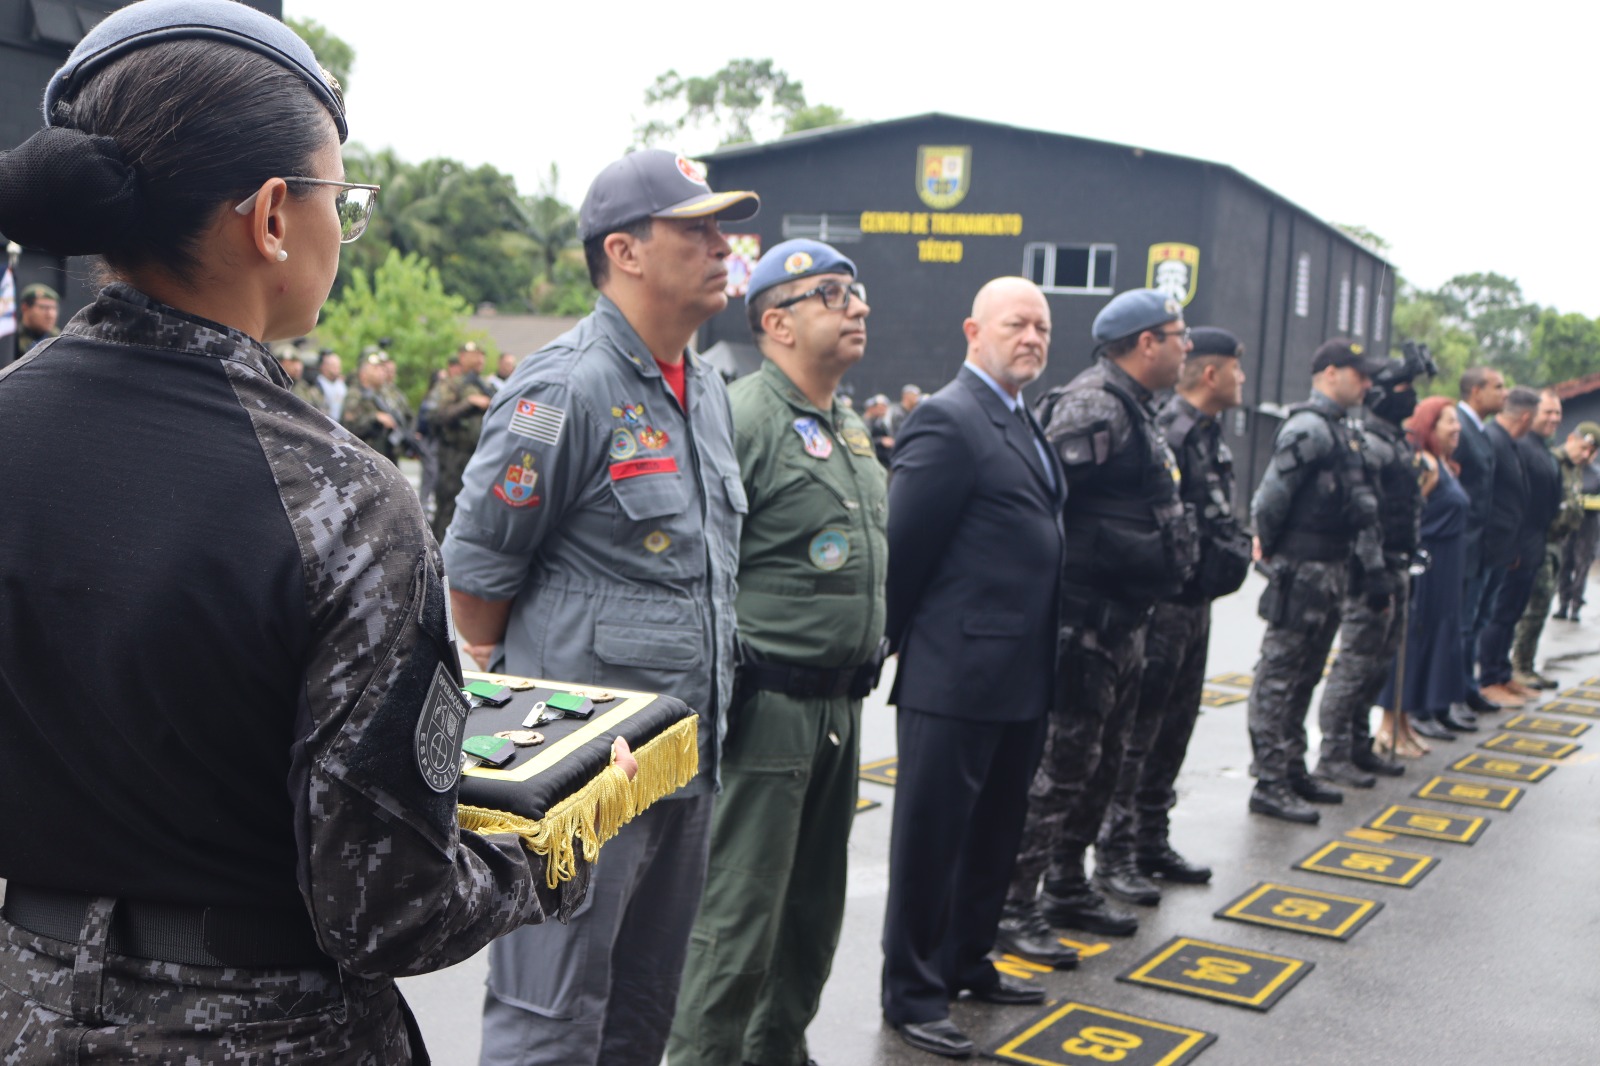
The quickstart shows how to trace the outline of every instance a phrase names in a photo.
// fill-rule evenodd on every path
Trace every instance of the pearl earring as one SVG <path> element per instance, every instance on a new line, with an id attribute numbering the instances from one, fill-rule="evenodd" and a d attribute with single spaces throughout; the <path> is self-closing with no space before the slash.
<path id="1" fill-rule="evenodd" d="M 279 262 L 283 262 L 287 260 L 288 254 L 286 250 L 279 249 L 276 254 L 276 260 Z"/>

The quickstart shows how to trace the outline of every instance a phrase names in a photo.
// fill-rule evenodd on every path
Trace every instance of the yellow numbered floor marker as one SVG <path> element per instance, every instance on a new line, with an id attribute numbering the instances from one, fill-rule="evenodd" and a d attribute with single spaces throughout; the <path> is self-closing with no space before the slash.
<path id="1" fill-rule="evenodd" d="M 1366 924 L 1384 906 L 1380 902 L 1275 883 L 1261 883 L 1214 914 L 1218 918 L 1288 930 L 1345 941 Z"/>
<path id="2" fill-rule="evenodd" d="M 1501 728 L 1523 732 L 1559 736 L 1571 739 L 1581 736 L 1591 728 L 1589 723 L 1577 722 L 1521 714 L 1501 724 Z"/>
<path id="3" fill-rule="evenodd" d="M 1212 707 L 1221 707 L 1240 702 L 1247 699 L 1247 693 L 1209 688 L 1202 689 L 1200 702 L 1203 706 Z"/>
<path id="4" fill-rule="evenodd" d="M 1600 717 L 1600 705 L 1572 702 L 1568 700 L 1556 700 L 1545 703 L 1538 708 L 1540 712 L 1567 714 L 1589 717 Z M 1600 699 L 1600 692 L 1583 698 Z M 1573 689 L 1561 694 L 1568 697 L 1573 694 Z M 1591 693 L 1595 691 L 1586 689 L 1577 691 Z"/>
<path id="5" fill-rule="evenodd" d="M 1473 815 L 1459 815 L 1426 808 L 1401 805 L 1392 805 L 1366 824 L 1370 828 L 1411 836 L 1469 845 L 1476 842 L 1490 821 L 1485 817 Z"/>
<path id="6" fill-rule="evenodd" d="M 1324 845 L 1295 865 L 1299 869 L 1402 887 L 1411 887 L 1437 865 L 1438 860 L 1430 856 L 1334 840 Z"/>
<path id="7" fill-rule="evenodd" d="M 1052 966 L 1034 962 L 1019 956 L 1007 953 L 1001 955 L 999 959 L 993 961 L 994 969 L 1002 974 L 1023 980 L 1032 980 L 1036 975 L 1053 972 Z"/>
<path id="8" fill-rule="evenodd" d="M 1265 1012 L 1313 968 L 1314 964 L 1308 961 L 1178 936 L 1117 979 L 1130 983 L 1149 986 Z"/>
<path id="9" fill-rule="evenodd" d="M 860 765 L 859 775 L 862 780 L 893 786 L 897 783 L 898 763 L 897 757 L 891 757 Z"/>
<path id="10" fill-rule="evenodd" d="M 1478 746 L 1489 750 L 1513 754 L 1529 755 L 1552 759 L 1562 759 L 1580 749 L 1581 745 L 1554 739 L 1534 737 L 1521 734 L 1501 733 L 1483 742 Z"/>
<path id="11" fill-rule="evenodd" d="M 1206 1031 L 1139 1017 L 1078 1002 L 1069 1002 L 1046 1012 L 1008 1037 L 987 1054 L 999 1061 L 1047 1066 L 1079 1066 L 1096 1063 L 1114 1063 L 1120 1066 L 1182 1066 L 1191 1062 L 1217 1038 Z"/>
<path id="12" fill-rule="evenodd" d="M 856 813 L 860 813 L 882 806 L 880 802 L 872 800 L 866 797 L 858 796 L 856 807 Z"/>
<path id="13" fill-rule="evenodd" d="M 1414 798 L 1428 799 L 1496 810 L 1510 810 L 1524 794 L 1524 790 L 1515 786 L 1484 783 L 1436 776 L 1412 794 Z"/>
<path id="14" fill-rule="evenodd" d="M 1555 770 L 1553 766 L 1532 763 L 1504 757 L 1471 753 L 1448 765 L 1450 770 L 1531 783 L 1537 782 Z"/>
<path id="15" fill-rule="evenodd" d="M 1232 687 L 1249 689 L 1253 684 L 1253 675 L 1237 673 L 1224 673 L 1205 679 L 1207 683 Z"/>
<path id="16" fill-rule="evenodd" d="M 1600 703 L 1600 688 L 1588 686 L 1597 679 L 1589 679 L 1589 682 L 1585 682 L 1584 687 L 1571 688 L 1559 692 L 1558 696 L 1566 699 L 1585 700 Z M 1597 708 L 1589 708 L 1587 713 L 1596 713 Z"/>

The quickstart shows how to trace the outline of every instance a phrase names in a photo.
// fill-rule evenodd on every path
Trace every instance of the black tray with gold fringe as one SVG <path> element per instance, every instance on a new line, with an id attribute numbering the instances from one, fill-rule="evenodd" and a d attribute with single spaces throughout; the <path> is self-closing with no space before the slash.
<path id="1" fill-rule="evenodd" d="M 496 768 L 466 755 L 459 787 L 458 821 L 462 828 L 486 834 L 512 832 L 522 837 L 527 848 L 545 859 L 549 887 L 574 877 L 578 854 L 592 864 L 602 846 L 626 824 L 658 800 L 687 785 L 698 771 L 697 714 L 681 701 L 669 696 L 499 674 L 467 671 L 466 683 L 483 682 L 508 689 L 509 702 L 499 706 L 474 706 L 467 716 L 465 737 L 485 736 L 527 729 L 543 735 L 539 745 L 513 747 L 509 762 Z M 612 760 L 612 743 L 619 735 L 626 740 L 640 768 L 632 782 Z M 553 714 L 552 696 L 580 697 L 586 717 L 565 716 L 534 723 L 533 717 Z"/>

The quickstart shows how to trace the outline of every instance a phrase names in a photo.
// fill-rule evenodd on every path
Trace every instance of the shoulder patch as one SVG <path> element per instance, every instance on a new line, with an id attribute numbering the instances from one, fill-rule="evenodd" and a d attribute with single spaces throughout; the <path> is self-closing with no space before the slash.
<path id="1" fill-rule="evenodd" d="M 444 664 L 440 663 L 436 668 L 415 729 L 415 749 L 418 768 L 427 786 L 436 793 L 444 793 L 455 787 L 460 777 L 462 732 L 469 708 Z"/>
<path id="2" fill-rule="evenodd" d="M 508 426 L 510 433 L 553 446 L 559 441 L 566 417 L 566 410 L 546 404 L 538 404 L 528 399 L 518 399 Z"/>

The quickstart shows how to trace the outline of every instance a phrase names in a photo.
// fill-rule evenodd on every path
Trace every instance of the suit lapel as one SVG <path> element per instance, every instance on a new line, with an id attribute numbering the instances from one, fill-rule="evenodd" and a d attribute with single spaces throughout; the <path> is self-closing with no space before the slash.
<path id="1" fill-rule="evenodd" d="M 1041 461 L 1038 448 L 1034 445 L 1029 426 L 1033 425 L 1030 414 L 1026 426 L 1018 415 L 1012 412 L 989 385 L 963 366 L 960 377 L 976 397 L 981 407 L 997 427 L 1004 439 L 1046 491 L 1054 495 L 1055 490 Z"/>

